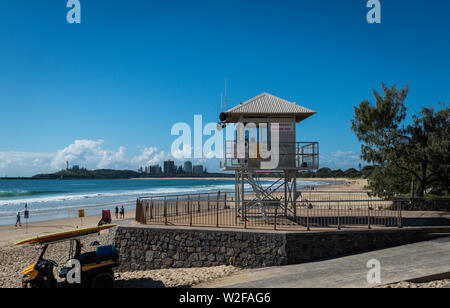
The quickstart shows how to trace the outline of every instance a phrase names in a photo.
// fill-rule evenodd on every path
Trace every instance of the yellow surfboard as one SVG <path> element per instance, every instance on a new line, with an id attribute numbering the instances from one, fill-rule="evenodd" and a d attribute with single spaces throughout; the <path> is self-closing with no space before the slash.
<path id="1" fill-rule="evenodd" d="M 100 232 L 100 231 L 112 228 L 116 226 L 115 224 L 109 224 L 105 225 L 93 227 L 77 229 L 61 232 L 49 234 L 40 235 L 20 241 L 15 243 L 14 245 L 35 244 L 46 244 L 59 241 L 66 240 L 82 236 L 86 236 L 92 234 Z"/>

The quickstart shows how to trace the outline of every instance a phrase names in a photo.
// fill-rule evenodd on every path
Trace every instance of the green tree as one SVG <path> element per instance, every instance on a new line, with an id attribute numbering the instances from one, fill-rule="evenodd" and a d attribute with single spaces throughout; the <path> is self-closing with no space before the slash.
<path id="1" fill-rule="evenodd" d="M 444 190 L 448 190 L 449 172 L 449 107 L 436 112 L 431 108 L 423 108 L 419 115 L 414 115 L 412 123 L 406 126 L 406 108 L 404 103 L 408 93 L 408 86 L 399 91 L 395 87 L 389 88 L 382 82 L 383 98 L 376 90 L 372 91 L 375 98 L 375 105 L 371 105 L 368 100 L 363 101 L 355 110 L 355 115 L 352 121 L 352 129 L 361 143 L 361 158 L 374 165 L 373 173 L 369 178 L 369 185 L 375 194 L 385 196 L 392 196 L 396 194 L 409 192 L 411 181 L 417 184 L 414 192 L 415 196 L 423 196 L 426 189 L 430 188 Z"/>
<path id="2" fill-rule="evenodd" d="M 449 117 L 450 109 L 445 107 L 441 110 L 436 112 L 431 108 L 423 108 L 418 117 L 413 115 L 413 124 L 408 126 L 407 132 L 411 137 L 410 145 L 404 147 L 410 162 L 418 162 L 419 166 L 415 168 L 411 165 L 410 170 L 415 173 L 418 183 L 416 194 L 422 196 L 425 189 L 431 185 L 434 190 L 444 191 L 448 191 L 450 183 L 449 179 L 450 173 L 450 121 Z"/>

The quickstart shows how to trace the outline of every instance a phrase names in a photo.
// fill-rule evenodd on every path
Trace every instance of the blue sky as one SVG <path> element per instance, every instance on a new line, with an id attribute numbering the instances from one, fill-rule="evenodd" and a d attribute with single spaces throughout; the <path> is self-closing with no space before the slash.
<path id="1" fill-rule="evenodd" d="M 380 82 L 401 87 L 409 82 L 410 92 L 406 104 L 411 115 L 425 106 L 438 106 L 438 102 L 450 102 L 450 35 L 449 2 L 445 0 L 418 1 L 396 0 L 381 0 L 382 24 L 367 24 L 366 0 L 326 1 L 218 1 L 137 1 L 81 0 L 82 24 L 66 23 L 66 0 L 19 1 L 1 0 L 0 5 L 0 161 L 0 175 L 16 176 L 58 170 L 66 160 L 89 167 L 136 168 L 141 164 L 158 161 L 168 157 L 171 144 L 176 138 L 170 134 L 171 126 L 177 122 L 193 123 L 194 114 L 202 114 L 204 123 L 217 121 L 220 110 L 220 95 L 224 87 L 224 78 L 228 77 L 229 107 L 266 91 L 319 112 L 298 126 L 298 140 L 320 141 L 322 166 L 346 168 L 357 165 L 360 146 L 350 127 L 354 106 L 368 98 L 372 100 L 372 88 L 380 89 Z M 209 162 L 210 171 L 218 167 L 217 162 Z"/>

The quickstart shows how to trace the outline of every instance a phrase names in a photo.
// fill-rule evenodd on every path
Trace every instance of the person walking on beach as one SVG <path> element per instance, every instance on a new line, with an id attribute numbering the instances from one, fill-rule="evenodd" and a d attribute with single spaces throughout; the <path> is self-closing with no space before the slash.
<path id="1" fill-rule="evenodd" d="M 21 227 L 21 215 L 19 210 L 17 213 L 17 218 L 15 226 L 16 228 L 19 223 L 19 227 Z"/>
<path id="2" fill-rule="evenodd" d="M 115 216 L 117 220 L 119 217 L 119 208 L 116 204 L 115 211 Z"/>
<path id="3" fill-rule="evenodd" d="M 121 220 L 122 219 L 126 218 L 125 217 L 125 212 L 124 207 L 122 204 L 120 211 Z"/>

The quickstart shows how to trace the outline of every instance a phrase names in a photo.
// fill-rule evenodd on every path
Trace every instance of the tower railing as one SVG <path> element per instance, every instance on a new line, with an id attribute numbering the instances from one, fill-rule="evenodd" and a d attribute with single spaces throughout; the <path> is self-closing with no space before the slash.
<path id="1" fill-rule="evenodd" d="M 386 200 L 369 195 L 367 191 L 301 191 L 301 197 L 292 202 L 296 212 L 285 212 L 281 206 L 281 202 L 277 200 L 260 200 L 260 206 L 256 207 L 250 194 L 241 205 L 232 197 L 232 192 L 223 192 L 187 195 L 146 197 L 138 199 L 136 203 L 136 220 L 143 224 L 148 224 L 199 227 L 266 229 L 294 231 L 341 229 L 346 228 L 382 228 L 403 227 L 402 208 L 402 203 Z M 259 208 L 264 206 L 264 212 Z"/>
<path id="2" fill-rule="evenodd" d="M 314 170 L 319 168 L 319 146 L 318 142 L 279 142 L 278 160 L 279 164 L 274 170 Z M 260 151 L 263 149 L 267 149 L 268 153 L 272 150 L 266 143 L 258 143 L 246 142 L 244 146 L 245 151 L 239 154 L 238 142 L 235 140 L 228 140 L 225 142 L 224 157 L 223 162 L 221 162 L 221 168 L 225 170 L 258 169 L 261 161 L 267 161 L 271 158 L 264 158 L 264 155 Z"/>

